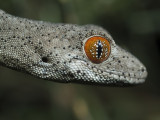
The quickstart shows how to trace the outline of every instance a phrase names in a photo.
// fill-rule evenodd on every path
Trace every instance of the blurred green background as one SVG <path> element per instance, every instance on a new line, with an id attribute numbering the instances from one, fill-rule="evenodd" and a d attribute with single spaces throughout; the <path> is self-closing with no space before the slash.
<path id="1" fill-rule="evenodd" d="M 125 88 L 107 87 L 94 86 L 75 84 L 66 84 L 47 81 L 35 78 L 27 74 L 8 69 L 9 68 L 0 67 L 0 120 L 160 120 L 160 45 L 160 1 L 156 0 L 0 0 L 0 8 L 11 14 L 18 16 L 32 19 L 48 21 L 57 23 L 61 22 L 65 23 L 86 24 L 94 24 L 102 26 L 111 33 L 117 44 L 125 48 L 139 58 L 147 67 L 149 75 L 145 83 L 138 86 Z"/>

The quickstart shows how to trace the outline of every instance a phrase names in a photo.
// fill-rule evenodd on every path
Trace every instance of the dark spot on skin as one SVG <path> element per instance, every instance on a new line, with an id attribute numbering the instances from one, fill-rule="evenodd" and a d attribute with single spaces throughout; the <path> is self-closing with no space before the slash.
<path id="1" fill-rule="evenodd" d="M 37 45 L 36 47 L 35 45 L 35 49 L 38 49 Z"/>
<path id="2" fill-rule="evenodd" d="M 51 55 L 47 54 L 47 58 L 48 57 Z"/>
<path id="3" fill-rule="evenodd" d="M 86 73 L 81 74 L 84 76 L 85 74 Z"/>
<path id="4" fill-rule="evenodd" d="M 145 71 L 143 67 L 141 70 L 143 73 Z"/>
<path id="5" fill-rule="evenodd" d="M 70 37 L 73 39 L 74 39 L 74 36 Z"/>
<path id="6" fill-rule="evenodd" d="M 80 72 L 80 70 L 77 70 L 78 75 Z"/>
<path id="7" fill-rule="evenodd" d="M 83 35 L 81 34 L 83 33 L 79 33 L 79 36 Z"/>
<path id="8" fill-rule="evenodd" d="M 77 49 L 80 49 L 78 48 L 80 47 L 76 46 Z"/>
<path id="9" fill-rule="evenodd" d="M 102 69 L 101 72 L 102 73 L 103 73 Z"/>
<path id="10" fill-rule="evenodd" d="M 58 64 L 61 62 L 57 61 L 57 65 Z"/>
<path id="11" fill-rule="evenodd" d="M 70 72 L 68 72 L 68 76 L 72 78 L 74 78 L 74 74 Z"/>
<path id="12" fill-rule="evenodd" d="M 118 63 L 121 63 L 120 59 L 119 61 L 118 59 Z"/>
<path id="13" fill-rule="evenodd" d="M 65 49 L 65 47 L 62 48 Z"/>
<path id="14" fill-rule="evenodd" d="M 129 78 L 130 77 L 130 73 L 128 73 Z"/>
<path id="15" fill-rule="evenodd" d="M 29 43 L 32 41 L 28 40 L 28 44 Z"/>
<path id="16" fill-rule="evenodd" d="M 47 57 L 42 57 L 42 61 L 46 63 L 49 61 Z"/>

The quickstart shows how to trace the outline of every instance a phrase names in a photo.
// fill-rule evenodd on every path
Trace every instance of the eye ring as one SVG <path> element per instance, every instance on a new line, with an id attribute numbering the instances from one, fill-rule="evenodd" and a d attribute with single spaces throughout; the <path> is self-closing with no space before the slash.
<path id="1" fill-rule="evenodd" d="M 84 46 L 84 50 L 87 57 L 92 63 L 98 64 L 103 62 L 108 59 L 109 56 L 111 51 L 111 47 L 110 43 L 106 38 L 99 36 L 95 36 L 88 38 L 85 43 Z"/>

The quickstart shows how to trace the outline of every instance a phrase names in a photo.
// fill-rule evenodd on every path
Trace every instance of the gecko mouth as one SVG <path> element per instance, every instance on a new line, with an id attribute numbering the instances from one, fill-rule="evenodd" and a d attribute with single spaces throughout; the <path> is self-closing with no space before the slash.
<path id="1" fill-rule="evenodd" d="M 88 69 L 92 70 L 92 71 L 95 75 L 95 79 L 97 74 L 97 79 L 98 79 L 100 79 L 96 81 L 99 82 L 100 82 L 108 84 L 115 84 L 119 83 L 124 84 L 140 84 L 145 82 L 145 78 L 147 77 L 147 71 L 145 67 L 143 66 L 138 70 L 134 72 L 125 72 L 113 70 L 107 70 L 103 71 L 100 69 L 94 66 L 93 68 L 92 65 L 88 64 L 85 63 L 86 62 L 84 61 L 83 61 Z M 99 78 L 98 77 L 99 75 Z"/>
<path id="2" fill-rule="evenodd" d="M 143 65 L 133 72 L 132 71 L 128 71 L 124 72 L 119 70 L 120 71 L 114 70 L 110 70 L 105 68 L 105 71 L 103 66 L 103 70 L 96 66 L 89 63 L 83 59 L 74 58 L 73 62 L 69 64 L 68 68 L 69 67 L 72 72 L 74 67 L 74 71 L 78 71 L 77 73 L 73 73 L 75 79 L 71 82 L 78 82 L 86 84 L 91 84 L 109 86 L 128 86 L 132 85 L 141 84 L 144 82 L 146 77 L 147 77 L 147 73 L 146 69 Z M 131 67 L 130 69 L 132 69 Z"/>
<path id="3" fill-rule="evenodd" d="M 103 71 L 103 72 L 99 69 L 95 68 L 93 69 L 98 69 L 93 71 L 96 72 L 94 71 L 99 71 L 100 77 L 101 75 L 103 80 L 103 76 L 106 80 L 104 81 L 108 81 L 108 79 L 110 83 L 119 83 L 128 84 L 126 83 L 131 84 L 140 84 L 145 82 L 145 78 L 147 77 L 147 72 L 145 68 L 143 68 L 137 71 L 139 71 L 137 74 L 133 73 L 126 72 L 112 71 Z"/>

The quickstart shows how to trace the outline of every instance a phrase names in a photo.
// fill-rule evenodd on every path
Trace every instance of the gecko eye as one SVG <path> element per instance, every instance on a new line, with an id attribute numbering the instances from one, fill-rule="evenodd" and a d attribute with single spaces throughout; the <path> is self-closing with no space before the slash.
<path id="1" fill-rule="evenodd" d="M 102 37 L 98 36 L 94 36 L 90 38 L 85 42 L 84 48 L 86 55 L 91 62 L 96 63 L 96 64 L 101 63 L 106 60 L 107 60 L 108 56 L 109 58 L 110 52 L 110 48 L 111 50 L 110 44 L 108 40 Z"/>

